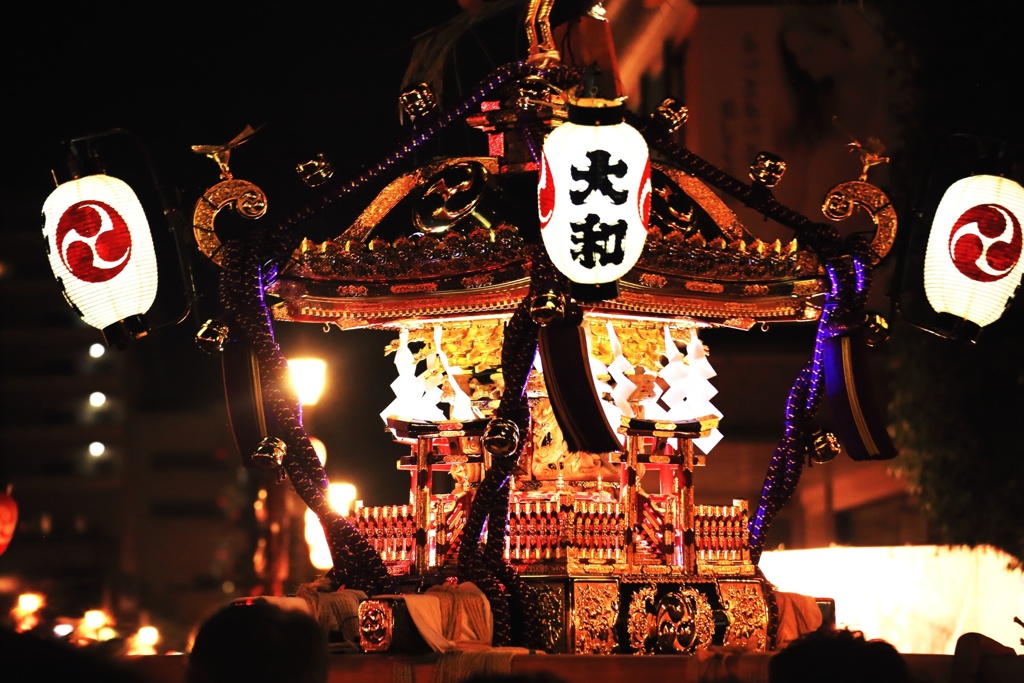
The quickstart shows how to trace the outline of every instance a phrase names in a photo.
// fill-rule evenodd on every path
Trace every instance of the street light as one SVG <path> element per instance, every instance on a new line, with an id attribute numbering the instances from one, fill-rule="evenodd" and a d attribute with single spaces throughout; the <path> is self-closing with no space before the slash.
<path id="1" fill-rule="evenodd" d="M 297 508 L 298 503 L 296 494 L 290 495 L 288 491 L 272 487 L 267 489 L 266 507 L 271 535 L 277 535 L 277 540 L 267 539 L 267 563 L 272 581 L 271 593 L 279 595 L 282 583 L 289 573 L 289 558 L 290 538 L 300 519 Z M 302 407 L 315 405 L 324 391 L 327 367 L 324 359 L 308 357 L 288 359 L 290 382 Z M 311 533 L 318 531 L 323 537 L 323 530 L 315 514 L 306 507 L 305 514 L 305 535 L 307 543 Z M 310 435 L 310 440 L 322 464 L 326 461 L 326 452 L 321 441 Z M 328 550 L 327 557 L 331 558 Z M 326 547 L 326 540 L 322 543 Z"/>
<path id="2" fill-rule="evenodd" d="M 305 539 L 309 548 L 310 563 L 318 570 L 329 570 L 334 566 L 323 528 L 316 514 L 312 510 L 307 509 L 304 516 L 305 528 Z M 355 486 L 349 483 L 335 483 L 328 486 L 328 498 L 333 509 L 345 517 L 350 513 L 352 505 L 356 499 L 357 493 Z"/>
<path id="3" fill-rule="evenodd" d="M 326 363 L 323 359 L 315 358 L 297 358 L 288 360 L 291 381 L 299 400 L 303 406 L 316 404 L 325 388 L 326 370 Z"/>

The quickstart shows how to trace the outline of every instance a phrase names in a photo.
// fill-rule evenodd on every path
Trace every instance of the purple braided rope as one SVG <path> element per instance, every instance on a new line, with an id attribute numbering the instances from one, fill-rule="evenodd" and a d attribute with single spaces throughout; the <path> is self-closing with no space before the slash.
<path id="1" fill-rule="evenodd" d="M 824 385 L 823 374 L 824 340 L 846 330 L 846 323 L 865 305 L 870 279 L 864 255 L 855 255 L 850 260 L 839 258 L 830 262 L 825 266 L 831 282 L 831 290 L 819 320 L 812 357 L 798 375 L 787 400 L 784 435 L 770 461 L 757 511 L 749 524 L 749 543 L 753 563 L 757 563 L 763 551 L 764 542 L 774 516 L 791 498 L 798 484 L 804 465 L 806 452 L 811 446 L 812 431 L 810 424 L 818 410 Z"/>
<path id="2" fill-rule="evenodd" d="M 283 465 L 296 491 L 310 509 L 317 514 L 324 528 L 334 566 L 353 570 L 337 572 L 334 578 L 336 588 L 340 583 L 371 593 L 393 590 L 393 579 L 389 576 L 381 558 L 349 522 L 330 507 L 327 495 L 327 476 L 302 425 L 301 408 L 294 393 L 286 388 L 287 364 L 274 337 L 271 319 L 263 298 L 265 276 L 253 245 L 235 242 L 229 244 L 225 253 L 225 275 L 221 283 L 222 306 L 230 317 L 229 324 L 237 325 L 259 360 L 261 385 L 267 388 L 265 398 L 275 416 L 287 449 Z"/>
<path id="3" fill-rule="evenodd" d="M 788 397 L 786 407 L 786 422 L 784 434 L 770 461 L 757 510 L 749 525 L 749 542 L 752 560 L 756 565 L 763 549 L 764 538 L 776 513 L 784 506 L 793 492 L 802 467 L 803 453 L 802 445 L 807 431 L 804 425 L 806 419 L 800 406 L 806 406 L 811 382 L 812 361 L 808 361 L 798 375 Z M 793 466 L 798 461 L 801 466 Z"/>

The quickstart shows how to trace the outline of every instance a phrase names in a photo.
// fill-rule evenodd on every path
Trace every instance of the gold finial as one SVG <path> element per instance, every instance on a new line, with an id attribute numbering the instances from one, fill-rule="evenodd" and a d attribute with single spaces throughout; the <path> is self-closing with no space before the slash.
<path id="1" fill-rule="evenodd" d="M 889 162 L 889 157 L 883 155 L 885 147 L 881 140 L 873 136 L 869 136 L 863 144 L 838 124 L 837 117 L 833 116 L 833 124 L 852 141 L 847 144 L 849 151 L 858 153 L 862 164 L 862 171 L 859 177 L 859 181 L 866 182 L 869 169 L 876 165 Z"/>
<path id="2" fill-rule="evenodd" d="M 229 165 L 231 150 L 249 140 L 259 129 L 248 125 L 230 141 L 223 145 L 193 145 L 191 148 L 194 153 L 203 154 L 217 163 L 221 179 L 228 180 L 233 178 Z"/>
<path id="3" fill-rule="evenodd" d="M 869 169 L 876 165 L 889 162 L 889 157 L 883 155 L 885 148 L 879 139 L 874 137 L 869 137 L 865 144 L 855 140 L 847 145 L 852 153 L 855 151 L 859 154 L 862 166 L 862 171 L 859 177 L 859 181 L 866 181 Z"/>
<path id="4" fill-rule="evenodd" d="M 528 60 L 532 63 L 549 64 L 559 62 L 560 56 L 555 46 L 549 19 L 554 0 L 530 0 L 528 4 L 525 21 L 525 27 L 529 44 L 529 55 Z"/>

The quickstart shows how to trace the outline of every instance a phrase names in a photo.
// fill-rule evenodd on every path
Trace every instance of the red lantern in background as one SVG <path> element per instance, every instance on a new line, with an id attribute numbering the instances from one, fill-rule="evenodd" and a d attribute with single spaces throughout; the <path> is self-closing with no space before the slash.
<path id="1" fill-rule="evenodd" d="M 600 300 L 617 296 L 617 281 L 633 267 L 641 255 L 647 235 L 651 186 L 648 148 L 640 133 L 624 122 L 624 105 L 621 101 L 583 99 L 569 105 L 568 121 L 555 128 L 547 137 L 544 143 L 538 193 L 541 233 L 544 245 L 554 265 L 573 282 L 573 296 L 582 300 Z"/>
<path id="2" fill-rule="evenodd" d="M 0 556 L 4 553 L 13 538 L 17 524 L 18 514 L 18 508 L 16 502 L 11 494 L 10 486 L 0 491 Z"/>
<path id="3" fill-rule="evenodd" d="M 936 312 L 971 322 L 980 328 L 992 323 L 1000 317 L 1024 277 L 1024 235 L 1021 224 L 1024 219 L 1024 188 L 1014 180 L 992 175 L 975 175 L 958 180 L 949 186 L 936 209 L 925 253 L 924 272 L 925 292 L 929 303 Z"/>
<path id="4" fill-rule="evenodd" d="M 102 330 L 108 345 L 122 345 L 125 339 L 142 337 L 149 331 L 143 316 L 153 304 L 157 290 L 157 265 L 152 237 L 143 207 L 131 187 L 115 177 L 99 174 L 76 179 L 59 185 L 43 205 L 44 223 L 43 233 L 47 243 L 49 262 L 68 302 L 87 324 Z"/>

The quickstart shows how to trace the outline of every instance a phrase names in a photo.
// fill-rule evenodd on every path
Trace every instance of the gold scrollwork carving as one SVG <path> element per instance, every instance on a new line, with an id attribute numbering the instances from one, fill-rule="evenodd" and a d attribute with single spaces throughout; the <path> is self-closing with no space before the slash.
<path id="1" fill-rule="evenodd" d="M 724 286 L 719 283 L 715 283 L 699 281 L 686 281 L 684 286 L 687 290 L 710 293 L 722 293 L 724 290 Z"/>
<path id="2" fill-rule="evenodd" d="M 588 581 L 574 583 L 574 603 L 572 613 L 574 632 L 574 654 L 611 654 L 616 651 L 618 644 L 615 628 L 619 609 L 619 594 L 617 582 L 604 582 Z"/>
<path id="3" fill-rule="evenodd" d="M 434 292 L 437 288 L 437 284 L 434 282 L 427 282 L 423 283 L 401 284 L 391 285 L 390 290 L 396 294 L 426 292 Z"/>
<path id="4" fill-rule="evenodd" d="M 867 213 L 874 224 L 876 229 L 870 245 L 871 259 L 870 265 L 874 266 L 887 255 L 894 243 L 897 225 L 897 215 L 887 195 L 877 187 L 861 180 L 840 183 L 827 193 L 822 206 L 822 212 L 828 218 L 834 221 L 840 221 L 850 217 L 855 207 L 859 207 Z"/>
<path id="5" fill-rule="evenodd" d="M 220 182 L 208 189 L 196 203 L 193 214 L 194 235 L 200 250 L 214 263 L 219 266 L 222 259 L 221 242 L 215 231 L 215 220 L 220 211 L 226 208 L 231 208 L 243 218 L 254 220 L 264 216 L 267 210 L 267 198 L 259 187 L 245 180 L 228 179 Z"/>
<path id="6" fill-rule="evenodd" d="M 695 626 L 695 641 L 694 645 L 696 649 L 707 649 L 712 643 L 715 628 L 713 611 L 706 595 L 703 593 L 694 589 L 686 589 L 692 591 L 695 604 L 694 618 Z"/>
<path id="7" fill-rule="evenodd" d="M 364 286 L 346 285 L 337 287 L 336 291 L 339 297 L 363 297 L 367 296 L 369 292 L 368 288 Z"/>
<path id="8" fill-rule="evenodd" d="M 428 180 L 412 214 L 414 224 L 421 231 L 435 233 L 442 233 L 450 229 L 463 218 L 472 214 L 476 211 L 482 195 L 485 190 L 488 172 L 484 165 L 473 160 L 466 160 L 441 169 Z"/>
<path id="9" fill-rule="evenodd" d="M 754 582 L 727 582 L 723 581 L 718 584 L 720 600 L 728 615 L 729 624 L 723 640 L 724 647 L 735 646 L 757 651 L 765 651 L 767 646 L 768 610 L 761 585 Z"/>
<path id="10" fill-rule="evenodd" d="M 668 281 L 665 276 L 648 273 L 642 273 L 639 278 L 641 283 L 642 284 L 649 287 L 663 288 L 667 285 Z"/>
<path id="11" fill-rule="evenodd" d="M 743 291 L 745 295 L 754 296 L 763 296 L 768 294 L 770 290 L 767 285 L 757 284 L 744 285 Z"/>
<path id="12" fill-rule="evenodd" d="M 630 601 L 629 614 L 627 625 L 627 630 L 629 638 L 629 646 L 635 655 L 649 654 L 653 652 L 647 644 L 649 636 L 653 628 L 653 617 L 647 610 L 648 606 L 653 605 L 656 595 L 656 587 L 653 583 L 641 588 L 634 593 Z"/>
<path id="13" fill-rule="evenodd" d="M 537 588 L 537 594 L 538 598 L 535 625 L 542 637 L 542 641 L 549 651 L 554 651 L 563 637 L 564 629 L 563 617 L 565 612 L 564 597 L 564 588 L 556 586 L 548 585 Z"/>

